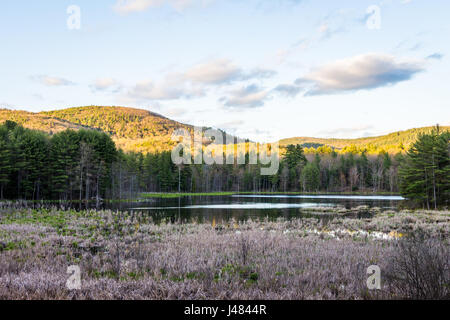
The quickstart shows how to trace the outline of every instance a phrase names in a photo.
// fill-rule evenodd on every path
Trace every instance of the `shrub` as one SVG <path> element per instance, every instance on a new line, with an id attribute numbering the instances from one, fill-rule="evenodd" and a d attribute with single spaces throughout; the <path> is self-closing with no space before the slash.
<path id="1" fill-rule="evenodd" d="M 434 238 L 429 238 L 422 236 L 415 236 L 411 238 L 399 241 L 398 247 L 388 261 L 387 274 L 388 285 L 392 295 L 395 297 L 403 299 L 429 299 L 433 300 L 444 299 L 450 299 L 450 271 L 449 267 L 450 251 L 447 243 Z"/>

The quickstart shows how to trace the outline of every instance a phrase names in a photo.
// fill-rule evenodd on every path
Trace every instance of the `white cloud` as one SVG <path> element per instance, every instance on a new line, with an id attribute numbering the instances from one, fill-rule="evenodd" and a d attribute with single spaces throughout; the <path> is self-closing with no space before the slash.
<path id="1" fill-rule="evenodd" d="M 242 72 L 241 68 L 235 65 L 229 60 L 223 59 L 213 61 L 197 65 L 192 68 L 183 75 L 188 79 L 192 81 L 208 84 L 214 84 L 227 83 L 231 82 L 235 80 L 241 76 Z"/>
<path id="2" fill-rule="evenodd" d="M 47 86 L 65 86 L 74 85 L 74 83 L 68 80 L 63 78 L 55 77 L 44 75 L 35 75 L 37 76 L 32 76 L 31 79 L 40 83 Z"/>
<path id="3" fill-rule="evenodd" d="M 322 94 L 328 94 L 365 89 L 371 89 L 391 85 L 411 79 L 413 75 L 424 70 L 424 65 L 423 61 L 411 60 L 405 60 L 401 61 L 390 55 L 371 53 L 336 61 L 319 68 L 296 81 L 297 84 L 311 84 L 307 95 Z"/>
<path id="4" fill-rule="evenodd" d="M 219 100 L 224 103 L 224 106 L 229 107 L 249 108 L 253 108 L 260 107 L 264 105 L 264 101 L 269 97 L 269 92 L 261 88 L 256 85 L 251 85 L 235 90 L 231 91 L 229 97 L 224 97 Z"/>
<path id="5" fill-rule="evenodd" d="M 180 89 L 168 86 L 156 84 L 150 81 L 145 81 L 137 84 L 129 93 L 130 96 L 138 99 L 157 100 L 168 100 L 177 99 L 184 96 L 184 92 Z"/>
<path id="6" fill-rule="evenodd" d="M 182 98 L 186 98 L 187 99 L 195 97 L 200 97 L 206 95 L 202 88 L 187 85 L 175 77 L 168 76 L 165 80 L 160 83 L 155 83 L 152 81 L 144 81 L 137 84 L 127 93 L 128 97 L 139 101 L 168 100 L 174 100 Z"/>
<path id="7" fill-rule="evenodd" d="M 183 77 L 187 80 L 200 83 L 213 85 L 228 84 L 237 81 L 241 81 L 256 78 L 260 79 L 272 77 L 275 73 L 273 70 L 259 69 L 258 68 L 248 72 L 244 72 L 244 70 L 227 59 L 218 59 L 212 61 L 196 65 L 184 73 Z"/>
<path id="8" fill-rule="evenodd" d="M 112 78 L 98 78 L 100 79 L 96 79 L 92 85 L 90 85 L 90 88 L 94 91 L 104 91 L 113 90 L 111 91 L 116 92 L 120 91 L 121 87 L 120 83 L 116 80 Z"/>
<path id="9" fill-rule="evenodd" d="M 167 74 L 163 80 L 159 82 L 149 81 L 144 81 L 137 84 L 127 93 L 127 97 L 134 100 L 148 101 L 151 100 L 167 100 L 186 99 L 199 97 L 203 97 L 210 88 L 215 87 L 220 89 L 224 86 L 228 86 L 236 82 L 241 82 L 254 79 L 262 79 L 274 76 L 275 71 L 257 68 L 247 72 L 227 59 L 220 59 L 196 65 L 184 72 L 172 73 Z"/>

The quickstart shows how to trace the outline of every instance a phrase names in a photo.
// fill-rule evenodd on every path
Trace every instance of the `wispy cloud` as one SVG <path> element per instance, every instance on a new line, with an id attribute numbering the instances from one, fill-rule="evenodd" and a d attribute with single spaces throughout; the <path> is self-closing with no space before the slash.
<path id="1" fill-rule="evenodd" d="M 386 86 L 393 85 L 400 82 L 410 80 L 415 74 L 424 70 L 424 65 L 423 61 L 401 61 L 390 55 L 382 54 L 370 53 L 332 62 L 317 69 L 296 81 L 297 84 L 309 84 L 307 95 L 331 94 L 364 89 L 373 89 Z"/>
<path id="2" fill-rule="evenodd" d="M 336 36 L 336 35 L 345 33 L 357 27 L 361 27 L 361 23 L 365 24 L 367 20 L 368 16 L 365 15 L 362 17 L 352 9 L 342 9 L 338 10 L 333 10 L 319 20 L 316 26 L 316 31 L 309 35 L 301 37 L 288 48 L 278 50 L 275 55 L 279 65 L 288 62 L 289 57 L 293 57 L 297 56 L 299 52 L 312 49 L 316 47 L 321 43 L 329 40 Z"/>
<path id="3" fill-rule="evenodd" d="M 32 80 L 40 83 L 46 86 L 67 86 L 74 85 L 74 83 L 73 82 L 63 78 L 58 77 L 54 77 L 46 75 L 36 75 L 31 77 Z"/>
<path id="4" fill-rule="evenodd" d="M 437 60 L 441 60 L 444 56 L 443 54 L 439 53 L 434 53 L 426 57 L 427 60 L 433 59 Z"/>
<path id="5" fill-rule="evenodd" d="M 317 29 L 319 34 L 318 41 L 320 41 L 332 38 L 335 34 L 346 32 L 351 26 L 355 19 L 352 16 L 352 10 L 344 9 L 334 11 L 330 13 L 322 19 Z"/>
<path id="6" fill-rule="evenodd" d="M 225 107 L 240 108 L 253 108 L 260 107 L 264 105 L 264 101 L 269 97 L 269 91 L 259 87 L 258 85 L 252 84 L 253 85 L 246 86 L 230 92 L 228 97 L 222 97 L 219 101 L 223 103 Z"/>
<path id="7" fill-rule="evenodd" d="M 187 79 L 196 82 L 207 84 L 215 84 L 228 83 L 232 82 L 241 77 L 242 73 L 241 69 L 230 61 L 225 59 L 217 60 L 197 65 L 185 72 L 183 76 Z"/>
<path id="8" fill-rule="evenodd" d="M 256 78 L 267 78 L 276 74 L 273 70 L 257 69 L 247 72 L 227 59 L 219 59 L 212 61 L 196 65 L 184 73 L 183 77 L 187 80 L 200 83 L 217 85 L 222 84 L 229 84 L 236 81 L 241 81 Z"/>
<path id="9" fill-rule="evenodd" d="M 127 96 L 129 98 L 142 101 L 147 100 L 171 100 L 196 98 L 205 96 L 210 88 L 226 89 L 234 83 L 265 79 L 275 75 L 275 71 L 260 68 L 256 68 L 248 71 L 236 65 L 232 61 L 225 59 L 218 59 L 195 65 L 185 71 L 168 73 L 162 81 L 157 82 L 150 80 L 140 82 L 128 91 Z M 234 91 L 235 97 L 231 101 L 238 97 Z"/>
<path id="10" fill-rule="evenodd" d="M 423 43 L 419 42 L 417 42 L 417 43 L 410 47 L 409 50 L 410 51 L 416 51 L 422 48 L 423 48 Z"/>
<path id="11" fill-rule="evenodd" d="M 156 8 L 164 6 L 168 6 L 179 12 L 191 7 L 205 7 L 212 3 L 216 2 L 218 0 L 117 0 L 113 8 L 117 12 L 121 14 L 126 14 L 134 12 L 141 12 L 152 8 Z M 297 5 L 304 1 L 302 0 L 260 0 L 256 8 L 261 8 L 272 9 L 275 7 L 287 7 Z"/>
<path id="12" fill-rule="evenodd" d="M 99 78 L 94 81 L 94 83 L 90 85 L 91 90 L 95 92 L 96 91 L 105 91 L 118 92 L 120 91 L 122 87 L 120 83 L 116 80 L 112 78 Z"/>
<path id="13" fill-rule="evenodd" d="M 179 84 L 174 84 L 167 80 L 163 82 L 158 84 L 151 81 L 145 81 L 137 83 L 133 88 L 131 88 L 127 94 L 128 98 L 129 98 L 139 101 L 168 100 L 174 100 L 183 98 L 188 99 L 194 97 L 199 97 L 204 95 L 204 92 L 200 90 L 191 89 Z"/>
<path id="14" fill-rule="evenodd" d="M 303 88 L 297 85 L 287 84 L 281 84 L 277 86 L 272 90 L 272 91 L 283 95 L 289 97 L 294 97 L 298 95 L 303 89 Z"/>
<path id="15" fill-rule="evenodd" d="M 194 6 L 205 6 L 214 0 L 117 0 L 117 1 L 113 8 L 117 12 L 122 14 L 126 14 L 134 12 L 141 12 L 151 8 L 161 7 L 162 6 L 167 5 L 178 11 L 181 11 L 189 7 Z"/>

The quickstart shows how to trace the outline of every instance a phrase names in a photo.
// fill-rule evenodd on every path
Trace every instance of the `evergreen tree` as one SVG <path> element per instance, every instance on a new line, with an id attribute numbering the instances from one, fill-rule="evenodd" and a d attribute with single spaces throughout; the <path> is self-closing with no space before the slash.
<path id="1" fill-rule="evenodd" d="M 319 168 L 316 162 L 313 162 L 309 163 L 304 167 L 302 172 L 301 179 L 304 191 L 313 192 L 318 191 L 320 186 L 320 173 Z"/>
<path id="2" fill-rule="evenodd" d="M 301 145 L 288 145 L 284 159 L 289 171 L 289 184 L 291 190 L 295 190 L 298 188 L 298 184 L 300 177 L 302 168 L 306 165 L 307 161 L 306 157 L 305 157 L 303 149 Z"/>
<path id="3" fill-rule="evenodd" d="M 430 134 L 419 135 L 418 139 L 407 153 L 401 166 L 400 171 L 400 189 L 402 194 L 408 198 L 421 202 L 429 208 L 432 206 L 436 209 L 438 205 L 447 205 L 449 200 L 450 184 L 450 163 L 449 148 L 450 132 L 440 133 L 438 128 Z"/>

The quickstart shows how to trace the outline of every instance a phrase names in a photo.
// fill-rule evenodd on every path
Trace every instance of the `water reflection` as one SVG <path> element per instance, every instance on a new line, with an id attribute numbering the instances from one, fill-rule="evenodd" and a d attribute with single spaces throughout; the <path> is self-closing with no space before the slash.
<path id="1" fill-rule="evenodd" d="M 58 203 L 58 207 L 65 209 L 83 210 L 96 208 L 96 205 L 100 205 L 100 209 L 109 209 L 115 211 L 125 211 L 150 216 L 155 222 L 166 221 L 174 222 L 178 221 L 185 222 L 196 221 L 200 223 L 216 221 L 228 221 L 232 219 L 239 221 L 251 219 L 257 220 L 264 219 L 275 220 L 279 218 L 289 219 L 301 217 L 313 217 L 323 219 L 330 219 L 330 212 L 319 216 L 311 213 L 311 209 L 318 207 L 339 208 L 343 207 L 349 209 L 364 205 L 370 207 L 379 207 L 383 209 L 395 209 L 407 203 L 400 196 L 361 196 L 339 195 L 288 195 L 278 194 L 276 195 L 238 195 L 216 196 L 188 196 L 176 198 L 160 198 L 142 199 L 130 202 L 118 201 L 106 201 L 99 204 L 88 202 L 71 202 Z M 36 208 L 46 205 L 42 204 L 35 204 Z M 48 204 L 49 208 L 56 204 Z"/>
<path id="2" fill-rule="evenodd" d="M 121 204 L 120 210 L 135 211 L 150 215 L 157 221 L 187 221 L 212 222 L 215 218 L 216 222 L 233 220 L 240 221 L 251 219 L 264 219 L 275 220 L 281 217 L 287 219 L 299 217 L 316 217 L 327 220 L 326 215 L 319 216 L 311 214 L 310 208 L 321 207 L 344 207 L 348 209 L 363 205 L 371 207 L 390 208 L 398 208 L 404 198 L 397 196 L 355 196 L 333 195 L 236 195 L 234 196 L 208 196 L 157 199 L 153 199 L 148 202 Z"/>
<path id="3" fill-rule="evenodd" d="M 334 204 L 329 204 L 307 203 L 301 203 L 297 204 L 287 203 L 245 203 L 241 204 L 233 204 L 211 205 L 197 205 L 184 207 L 187 209 L 257 209 L 261 210 L 272 209 L 278 209 L 299 208 L 304 208 L 323 207 L 325 206 L 330 207 L 334 207 L 338 205 Z"/>
<path id="4" fill-rule="evenodd" d="M 400 196 L 364 196 L 342 195 L 234 195 L 231 197 L 240 198 L 277 198 L 284 199 L 288 198 L 309 199 L 331 199 L 352 200 L 376 200 L 397 201 L 401 201 L 406 199 Z"/>

